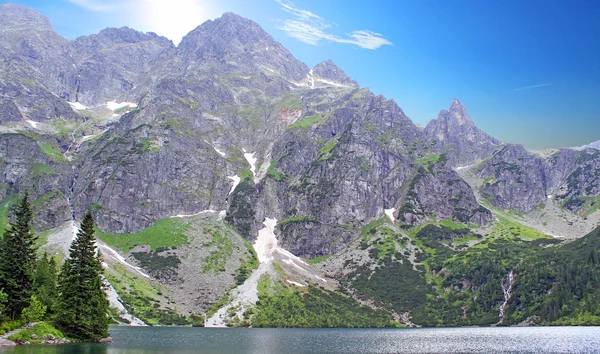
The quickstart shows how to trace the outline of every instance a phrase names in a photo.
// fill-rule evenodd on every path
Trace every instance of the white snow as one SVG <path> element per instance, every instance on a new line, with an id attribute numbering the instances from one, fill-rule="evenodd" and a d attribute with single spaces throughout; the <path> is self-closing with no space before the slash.
<path id="1" fill-rule="evenodd" d="M 84 110 L 88 108 L 79 102 L 68 102 L 68 103 L 73 109 L 78 110 Z"/>
<path id="2" fill-rule="evenodd" d="M 269 262 L 273 260 L 273 253 L 277 248 L 277 240 L 274 233 L 274 230 L 277 223 L 277 219 L 266 218 L 263 224 L 266 226 L 258 232 L 258 238 L 253 246 L 257 254 L 258 259 L 260 263 L 265 263 Z"/>
<path id="3" fill-rule="evenodd" d="M 121 302 L 117 293 L 113 286 L 107 281 L 109 280 L 104 279 L 104 282 L 107 286 L 105 291 L 109 300 L 110 306 L 116 308 L 119 313 L 119 316 L 129 321 L 131 326 L 147 326 L 144 322 L 128 313 L 128 312 Z"/>
<path id="4" fill-rule="evenodd" d="M 547 198 L 550 199 L 552 198 L 552 195 L 547 195 Z"/>
<path id="5" fill-rule="evenodd" d="M 82 143 L 89 140 L 101 135 L 108 131 L 108 129 L 106 129 L 96 134 L 90 135 L 86 135 L 82 137 L 81 142 Z"/>
<path id="6" fill-rule="evenodd" d="M 319 78 L 315 80 L 322 83 L 323 83 L 327 85 L 338 87 L 351 87 L 340 83 L 339 83 L 327 80 L 320 78 Z"/>
<path id="7" fill-rule="evenodd" d="M 306 270 L 297 264 L 291 259 L 286 259 L 282 261 L 285 263 L 291 265 L 301 270 L 306 272 Z"/>
<path id="8" fill-rule="evenodd" d="M 314 82 L 315 82 L 313 74 L 313 69 L 310 69 L 309 72 L 308 77 L 309 83 L 309 87 L 312 89 L 314 89 Z"/>
<path id="9" fill-rule="evenodd" d="M 288 282 L 290 284 L 300 287 L 305 287 L 307 286 L 300 283 L 287 279 L 286 278 L 286 282 Z"/>
<path id="10" fill-rule="evenodd" d="M 141 268 L 136 266 L 132 265 L 125 260 L 125 258 L 116 251 L 107 245 L 103 243 L 97 242 L 98 245 L 101 250 L 106 253 L 106 256 L 132 269 L 144 277 L 149 278 L 151 277 L 144 272 L 143 272 Z"/>
<path id="11" fill-rule="evenodd" d="M 111 101 L 105 102 L 108 109 L 115 111 L 125 107 L 137 108 L 137 104 L 129 102 L 124 102 L 118 103 L 115 100 Z"/>
<path id="12" fill-rule="evenodd" d="M 227 178 L 231 180 L 233 183 L 233 184 L 229 192 L 229 195 L 231 195 L 241 180 L 242 179 L 238 176 L 237 175 L 233 176 L 227 176 Z"/>
<path id="13" fill-rule="evenodd" d="M 209 209 L 208 210 L 204 210 L 194 214 L 177 214 L 179 215 L 170 216 L 170 218 L 182 218 L 195 216 L 207 213 L 218 213 L 218 211 Z"/>
<path id="14" fill-rule="evenodd" d="M 226 155 L 224 152 L 215 147 L 213 147 L 216 152 L 222 156 L 225 157 Z"/>
<path id="15" fill-rule="evenodd" d="M 221 210 L 220 212 L 219 210 L 218 218 L 219 220 L 223 220 L 226 216 L 227 211 L 225 210 Z"/>
<path id="16" fill-rule="evenodd" d="M 250 169 L 253 175 L 253 177 L 256 177 L 256 165 L 257 159 L 258 158 L 254 157 L 254 153 L 248 152 L 247 153 L 245 149 L 243 149 L 245 159 L 247 160 L 250 165 Z"/>
<path id="17" fill-rule="evenodd" d="M 251 76 L 240 76 L 241 79 L 247 80 L 251 78 Z"/>
<path id="18" fill-rule="evenodd" d="M 33 128 L 37 128 L 37 125 L 40 123 L 27 119 L 26 118 L 26 122 L 32 126 Z"/>
<path id="19" fill-rule="evenodd" d="M 394 222 L 395 224 L 395 218 L 393 214 L 396 210 L 395 208 L 390 208 L 392 209 L 384 209 L 385 214 L 389 217 L 393 224 Z"/>

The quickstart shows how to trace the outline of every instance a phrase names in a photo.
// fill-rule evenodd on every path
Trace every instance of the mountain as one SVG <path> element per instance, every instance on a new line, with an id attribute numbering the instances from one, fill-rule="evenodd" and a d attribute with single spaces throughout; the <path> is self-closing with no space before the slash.
<path id="1" fill-rule="evenodd" d="M 456 166 L 470 165 L 491 155 L 502 143 L 496 139 L 490 136 L 476 127 L 465 107 L 455 98 L 450 106 L 449 110 L 441 110 L 437 118 L 429 121 L 425 128 L 425 135 L 435 140 L 434 150 L 441 152 L 446 152 L 451 165 Z"/>
<path id="2" fill-rule="evenodd" d="M 589 144 L 580 147 L 574 148 L 577 150 L 583 150 L 589 148 L 596 149 L 600 149 L 600 139 L 599 141 L 593 142 Z"/>
<path id="3" fill-rule="evenodd" d="M 535 279 L 519 269 L 534 269 L 538 261 L 569 256 L 583 257 L 579 246 L 559 245 L 564 238 L 594 240 L 600 216 L 600 152 L 563 149 L 542 157 L 516 145 L 499 142 L 476 127 L 464 106 L 456 99 L 423 129 L 416 126 L 395 102 L 361 87 L 329 59 L 310 69 L 254 22 L 231 13 L 197 26 L 176 47 L 164 37 L 127 28 L 110 28 L 70 41 L 57 35 L 45 17 L 20 5 L 0 5 L 1 66 L 0 139 L 0 222 L 5 223 L 19 194 L 28 190 L 33 200 L 35 226 L 50 253 L 64 258 L 77 220 L 90 208 L 98 226 L 99 246 L 104 256 L 112 303 L 120 312 L 120 321 L 153 324 L 188 324 L 205 318 L 207 325 L 306 326 L 472 325 L 521 322 L 530 317 L 547 324 L 596 316 L 565 299 L 570 290 L 547 281 L 534 300 L 526 298 Z M 562 261 L 542 268 L 551 275 L 567 264 Z M 594 281 L 594 271 L 570 287 Z M 295 317 L 280 317 L 293 304 L 297 309 Z M 575 310 L 554 313 L 559 303 Z M 594 290 L 584 292 L 594 302 Z M 560 287 L 560 300 L 551 290 Z M 553 314 L 535 312 L 542 307 Z"/>

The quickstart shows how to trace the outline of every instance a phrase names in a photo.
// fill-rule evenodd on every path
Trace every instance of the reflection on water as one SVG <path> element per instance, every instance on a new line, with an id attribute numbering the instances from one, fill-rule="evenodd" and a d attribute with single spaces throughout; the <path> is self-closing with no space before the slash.
<path id="1" fill-rule="evenodd" d="M 174 353 L 178 354 L 197 353 L 217 354 L 232 353 L 426 353 L 600 353 L 600 327 L 471 328 L 406 329 L 221 329 L 155 327 L 112 327 L 110 332 L 115 342 L 110 344 L 87 344 L 20 346 L 0 349 L 0 354 L 153 354 Z"/>

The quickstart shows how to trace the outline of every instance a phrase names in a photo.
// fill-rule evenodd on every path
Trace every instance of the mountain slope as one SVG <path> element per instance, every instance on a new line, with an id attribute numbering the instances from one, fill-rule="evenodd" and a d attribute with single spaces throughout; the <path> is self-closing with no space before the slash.
<path id="1" fill-rule="evenodd" d="M 109 29 L 71 41 L 59 37 L 43 16 L 21 6 L 1 5 L 0 10 L 0 36 L 4 36 L 0 84 L 0 164 L 5 172 L 0 178 L 2 223 L 17 195 L 28 190 L 35 201 L 36 229 L 44 232 L 49 251 L 61 253 L 71 240 L 73 224 L 88 208 L 93 210 L 107 264 L 108 278 L 127 313 L 149 323 L 191 323 L 206 314 L 210 324 L 302 326 L 327 323 L 384 326 L 407 324 L 440 325 L 512 323 L 538 313 L 513 306 L 502 290 L 512 270 L 518 277 L 519 258 L 539 260 L 545 247 L 559 243 L 547 235 L 580 237 L 594 228 L 598 209 L 600 153 L 564 149 L 544 158 L 491 137 L 476 127 L 464 106 L 457 99 L 423 130 L 415 126 L 396 103 L 361 87 L 330 60 L 309 69 L 254 22 L 231 13 L 201 25 L 186 35 L 177 47 L 163 37 L 126 28 Z M 296 305 L 298 322 L 276 316 L 287 303 Z M 545 324 L 572 316 L 567 312 L 558 317 L 541 316 Z M 260 258 L 269 244 L 270 255 Z M 539 301 L 555 301 L 551 294 Z"/>

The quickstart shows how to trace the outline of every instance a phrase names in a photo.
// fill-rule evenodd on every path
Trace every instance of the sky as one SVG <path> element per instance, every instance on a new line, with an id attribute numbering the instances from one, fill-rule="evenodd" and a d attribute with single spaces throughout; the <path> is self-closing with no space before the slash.
<path id="1" fill-rule="evenodd" d="M 583 145 L 600 139 L 600 9 L 600 1 L 594 0 L 514 0 L 492 1 L 470 0 L 326 0 L 14 0 L 10 2 L 29 6 L 48 16 L 54 27 L 61 35 L 70 39 L 99 32 L 102 28 L 127 26 L 142 31 L 152 31 L 168 38 L 177 44 L 185 34 L 203 22 L 230 11 L 253 20 L 310 67 L 328 59 L 332 60 L 352 78 L 375 93 L 394 100 L 415 123 L 424 126 L 443 109 L 447 109 L 455 96 L 465 105 L 476 125 L 493 136 L 503 141 L 522 144 L 532 150 Z"/>

